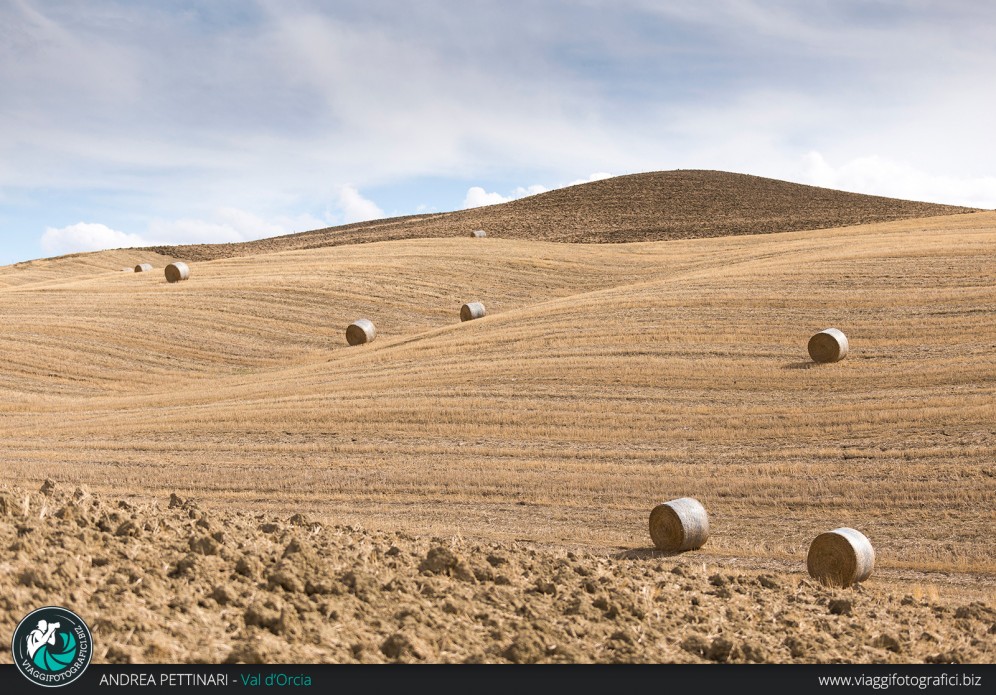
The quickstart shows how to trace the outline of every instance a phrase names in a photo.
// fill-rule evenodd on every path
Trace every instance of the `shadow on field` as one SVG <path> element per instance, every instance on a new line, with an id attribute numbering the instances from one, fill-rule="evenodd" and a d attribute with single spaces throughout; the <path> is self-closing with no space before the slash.
<path id="1" fill-rule="evenodd" d="M 818 364 L 812 361 L 801 361 L 799 362 L 795 362 L 785 365 L 782 369 L 808 369 L 820 366 Z"/>
<path id="2" fill-rule="evenodd" d="M 645 548 L 641 549 L 633 549 L 619 552 L 613 555 L 613 559 L 645 559 L 666 558 L 675 557 L 683 554 L 683 552 L 662 551 L 655 548 Z"/>

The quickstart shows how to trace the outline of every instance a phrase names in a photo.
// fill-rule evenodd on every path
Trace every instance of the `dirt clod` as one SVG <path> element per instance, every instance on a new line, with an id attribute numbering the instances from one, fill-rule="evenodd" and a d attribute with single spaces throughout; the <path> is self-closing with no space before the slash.
<path id="1" fill-rule="evenodd" d="M 848 599 L 831 599 L 828 604 L 828 609 L 831 614 L 836 615 L 851 616 L 853 609 L 853 602 Z"/>
<path id="2" fill-rule="evenodd" d="M 925 659 L 926 663 L 937 664 L 958 664 L 967 663 L 961 652 L 957 650 L 952 650 L 929 656 Z"/>
<path id="3" fill-rule="evenodd" d="M 873 640 L 872 645 L 878 648 L 884 649 L 898 654 L 902 652 L 902 647 L 899 641 L 894 636 L 887 634 L 881 634 Z"/>
<path id="4" fill-rule="evenodd" d="M 537 634 L 531 631 L 525 631 L 518 635 L 506 649 L 502 652 L 502 656 L 510 662 L 518 664 L 529 664 L 539 662 L 546 654 L 546 646 Z"/>
<path id="5" fill-rule="evenodd" d="M 458 559 L 455 554 L 446 548 L 438 546 L 430 549 L 425 558 L 419 566 L 419 571 L 435 574 L 440 574 L 449 571 L 457 565 Z"/>
<path id="6" fill-rule="evenodd" d="M 220 549 L 220 545 L 217 540 L 210 536 L 200 536 L 190 539 L 189 544 L 191 551 L 202 555 L 217 555 Z"/>
<path id="7" fill-rule="evenodd" d="M 725 637 L 716 637 L 709 646 L 705 655 L 707 659 L 717 662 L 727 662 L 734 655 L 735 649 L 734 643 Z"/>
<path id="8" fill-rule="evenodd" d="M 380 650 L 384 655 L 390 659 L 395 660 L 403 659 L 405 657 L 421 660 L 428 658 L 430 654 L 430 651 L 425 644 L 413 636 L 402 632 L 397 632 L 388 637 L 380 646 Z"/>
<path id="9" fill-rule="evenodd" d="M 259 562 L 253 558 L 243 555 L 236 562 L 235 571 L 238 575 L 249 578 L 255 578 L 259 572 Z"/>
<path id="10" fill-rule="evenodd" d="M 758 582 L 763 588 L 776 590 L 775 589 L 780 589 L 780 585 L 769 575 L 760 575 L 757 579 Z"/>

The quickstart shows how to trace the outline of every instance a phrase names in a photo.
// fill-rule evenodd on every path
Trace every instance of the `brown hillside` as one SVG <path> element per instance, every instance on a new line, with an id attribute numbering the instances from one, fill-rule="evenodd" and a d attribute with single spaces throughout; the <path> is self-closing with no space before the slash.
<path id="1" fill-rule="evenodd" d="M 279 251 L 415 238 L 461 236 L 481 227 L 491 235 L 504 238 L 583 243 L 613 243 L 711 237 L 831 228 L 878 222 L 970 212 L 974 209 L 857 194 L 742 174 L 700 170 L 679 170 L 628 175 L 564 188 L 502 204 L 440 214 L 410 216 L 371 221 L 236 244 L 166 246 L 150 249 L 165 255 L 199 261 Z"/>

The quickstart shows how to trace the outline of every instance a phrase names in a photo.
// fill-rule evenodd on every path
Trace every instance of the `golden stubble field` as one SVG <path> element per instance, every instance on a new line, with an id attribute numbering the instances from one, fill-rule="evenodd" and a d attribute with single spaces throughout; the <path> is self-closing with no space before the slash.
<path id="1" fill-rule="evenodd" d="M 877 579 L 992 597 L 996 583 L 996 362 L 996 213 L 985 212 L 818 231 L 615 245 L 588 245 L 472 238 L 422 239 L 273 253 L 192 264 L 192 280 L 169 286 L 161 274 L 168 257 L 119 250 L 1 268 L 0 484 L 35 489 L 47 478 L 114 497 L 161 499 L 172 491 L 221 511 L 301 512 L 327 523 L 353 523 L 380 530 L 615 553 L 648 548 L 647 515 L 657 502 L 685 495 L 700 498 L 712 515 L 713 534 L 701 558 L 751 570 L 801 571 L 810 539 L 843 524 L 861 529 L 878 548 Z M 840 364 L 815 366 L 805 353 L 809 335 L 831 325 L 847 332 L 852 354 Z M 374 344 L 349 348 L 342 333 L 358 317 L 372 318 L 380 331 Z M 461 325 L 458 307 L 472 299 L 485 302 L 489 317 Z M 157 265 L 150 275 L 118 271 L 141 260 Z"/>

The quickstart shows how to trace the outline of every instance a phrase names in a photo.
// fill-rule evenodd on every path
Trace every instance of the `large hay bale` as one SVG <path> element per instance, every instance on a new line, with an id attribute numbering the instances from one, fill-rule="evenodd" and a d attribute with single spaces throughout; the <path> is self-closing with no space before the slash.
<path id="1" fill-rule="evenodd" d="M 473 302 L 462 305 L 460 312 L 461 321 L 467 321 L 484 317 L 486 314 L 485 306 L 479 302 Z"/>
<path id="2" fill-rule="evenodd" d="M 144 272 L 148 272 L 154 269 L 152 265 L 148 263 L 143 263 L 135 266 L 133 271 L 137 273 Z"/>
<path id="3" fill-rule="evenodd" d="M 170 283 L 180 282 L 189 278 L 190 274 L 189 268 L 186 263 L 180 262 L 175 262 L 166 266 L 165 271 L 166 280 Z"/>
<path id="4" fill-rule="evenodd" d="M 376 336 L 376 329 L 374 324 L 368 319 L 361 318 L 349 325 L 346 330 L 346 338 L 349 345 L 353 346 L 367 343 L 373 341 Z"/>
<path id="5" fill-rule="evenodd" d="M 650 535 L 657 549 L 674 552 L 697 549 L 704 545 L 709 536 L 709 526 L 708 515 L 702 504 L 697 499 L 685 497 L 669 501 L 656 506 L 651 512 L 649 523 Z"/>
<path id="6" fill-rule="evenodd" d="M 478 229 L 480 230 L 475 230 L 471 232 L 471 236 L 475 238 L 485 238 L 487 235 L 485 231 L 486 230 L 482 230 Z"/>
<path id="7" fill-rule="evenodd" d="M 828 328 L 812 336 L 808 344 L 808 350 L 811 357 L 815 362 L 828 363 L 840 361 L 848 354 L 849 346 L 848 340 L 844 333 L 835 328 Z"/>
<path id="8" fill-rule="evenodd" d="M 807 568 L 811 576 L 826 584 L 842 587 L 846 587 L 865 580 L 872 574 L 875 561 L 875 551 L 867 537 L 855 529 L 844 527 L 819 535 L 812 541 L 807 558 Z"/>

